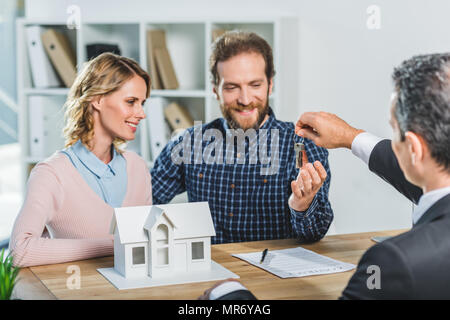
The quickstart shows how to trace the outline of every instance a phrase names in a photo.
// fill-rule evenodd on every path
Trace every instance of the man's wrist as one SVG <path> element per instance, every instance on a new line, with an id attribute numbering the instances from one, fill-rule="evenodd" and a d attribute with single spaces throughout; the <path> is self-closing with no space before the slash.
<path id="1" fill-rule="evenodd" d="M 372 134 L 368 132 L 364 132 L 357 135 L 352 143 L 351 148 L 352 153 L 356 156 L 362 160 L 368 165 L 369 159 L 374 147 L 383 139 L 379 137 Z"/>
<path id="2" fill-rule="evenodd" d="M 306 217 L 310 214 L 314 212 L 315 212 L 319 203 L 318 201 L 317 194 L 313 199 L 308 208 L 302 211 L 297 210 L 290 206 L 289 207 L 290 210 L 293 215 L 297 217 L 302 217 L 302 218 Z"/>
<path id="3" fill-rule="evenodd" d="M 310 199 L 305 201 L 304 203 L 298 204 L 298 200 L 295 199 L 295 195 L 292 193 L 288 201 L 288 203 L 289 207 L 298 212 L 304 212 L 308 210 L 315 196 L 315 195 Z"/>
<path id="4" fill-rule="evenodd" d="M 353 141 L 356 137 L 357 136 L 365 131 L 361 129 L 357 129 L 352 127 L 351 128 L 347 133 L 347 138 L 345 139 L 346 141 L 344 145 L 344 147 L 351 150 Z"/>
<path id="5" fill-rule="evenodd" d="M 295 211 L 300 212 L 304 212 L 308 211 L 309 207 L 311 207 L 311 204 L 316 196 L 315 194 L 311 199 L 305 200 L 305 198 L 301 198 L 304 200 L 303 203 L 299 204 L 297 202 L 299 201 L 295 199 L 295 196 L 292 192 L 291 195 L 289 198 L 288 203 L 289 207 Z"/>

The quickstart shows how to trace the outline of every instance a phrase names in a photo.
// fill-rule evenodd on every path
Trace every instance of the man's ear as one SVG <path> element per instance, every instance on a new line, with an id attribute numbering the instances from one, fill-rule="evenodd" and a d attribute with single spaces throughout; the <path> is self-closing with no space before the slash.
<path id="1" fill-rule="evenodd" d="M 414 165 L 418 162 L 422 161 L 424 157 L 424 152 L 426 148 L 426 146 L 425 142 L 421 136 L 413 132 L 409 131 L 405 133 L 405 138 L 411 157 L 412 164 Z"/>
<path id="2" fill-rule="evenodd" d="M 216 100 L 219 100 L 219 95 L 217 91 L 217 87 L 215 85 L 213 88 L 213 92 L 215 96 Z"/>
<path id="3" fill-rule="evenodd" d="M 269 81 L 269 91 L 268 89 L 269 97 L 272 93 L 273 85 L 273 79 L 272 77 Z"/>

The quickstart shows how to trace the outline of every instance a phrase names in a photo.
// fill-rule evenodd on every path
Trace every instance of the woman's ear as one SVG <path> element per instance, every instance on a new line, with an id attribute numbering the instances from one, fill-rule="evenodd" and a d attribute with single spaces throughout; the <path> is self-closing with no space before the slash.
<path id="1" fill-rule="evenodd" d="M 98 95 L 99 96 L 95 96 L 91 101 L 91 105 L 93 109 L 93 110 L 100 111 L 101 111 L 102 107 L 102 96 Z"/>
<path id="2" fill-rule="evenodd" d="M 412 132 L 409 131 L 405 133 L 405 139 L 408 145 L 409 153 L 410 151 L 411 161 L 414 166 L 417 163 L 422 161 L 424 157 L 424 151 L 426 147 L 424 140 L 418 135 Z"/>

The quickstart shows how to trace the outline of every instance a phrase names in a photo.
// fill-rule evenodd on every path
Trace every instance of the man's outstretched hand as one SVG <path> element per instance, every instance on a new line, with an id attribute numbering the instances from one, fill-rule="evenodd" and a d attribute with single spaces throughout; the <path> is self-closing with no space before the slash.
<path id="1" fill-rule="evenodd" d="M 292 193 L 288 201 L 289 206 L 293 209 L 297 211 L 303 212 L 307 210 L 311 204 L 315 196 L 323 184 L 327 177 L 327 173 L 320 161 L 316 161 L 313 163 L 308 163 L 301 168 L 298 175 L 297 180 L 292 181 L 291 184 Z"/>
<path id="2" fill-rule="evenodd" d="M 360 133 L 364 132 L 364 130 L 356 129 L 337 116 L 333 114 L 325 112 L 306 112 L 301 115 L 295 126 L 295 133 L 298 135 L 311 140 L 318 146 L 330 149 L 344 147 L 350 149 L 354 138 Z"/>

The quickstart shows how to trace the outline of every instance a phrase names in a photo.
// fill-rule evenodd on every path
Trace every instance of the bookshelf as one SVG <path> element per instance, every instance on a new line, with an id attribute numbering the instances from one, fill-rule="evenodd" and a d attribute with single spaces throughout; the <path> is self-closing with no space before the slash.
<path id="1" fill-rule="evenodd" d="M 279 115 L 283 105 L 298 105 L 297 85 L 298 55 L 296 55 L 298 44 L 298 23 L 296 17 L 271 17 L 273 18 L 241 19 L 232 18 L 208 19 L 167 20 L 163 19 L 147 21 L 84 21 L 79 29 L 68 29 L 63 21 L 50 23 L 46 21 L 34 20 L 23 18 L 17 20 L 17 81 L 19 108 L 19 141 L 21 145 L 22 179 L 24 187 L 31 167 L 38 162 L 48 157 L 52 153 L 39 156 L 32 155 L 30 149 L 30 122 L 28 102 L 31 96 L 44 96 L 48 104 L 52 106 L 58 105 L 61 109 L 69 90 L 68 88 L 34 88 L 32 79 L 26 39 L 26 27 L 33 25 L 55 28 L 66 35 L 76 55 L 77 69 L 79 70 L 87 60 L 86 45 L 97 42 L 102 43 L 118 44 L 122 55 L 135 59 L 148 72 L 147 49 L 147 29 L 163 29 L 166 34 L 166 41 L 179 83 L 179 90 L 151 90 L 150 98 L 161 97 L 171 102 L 175 101 L 185 106 L 196 121 L 209 122 L 221 116 L 219 105 L 212 92 L 208 62 L 214 30 L 218 29 L 233 30 L 237 29 L 256 32 L 267 40 L 273 49 L 276 74 L 274 81 L 274 91 L 270 98 L 270 103 L 278 118 L 285 120 L 293 120 Z M 148 121 L 142 121 L 137 132 L 136 139 L 127 145 L 127 149 L 135 151 L 143 157 L 151 168 L 154 160 L 151 153 Z M 148 119 L 152 114 L 146 102 L 145 110 Z M 57 145 L 53 151 L 61 149 L 64 145 Z M 62 127 L 62 122 L 54 125 Z"/>

